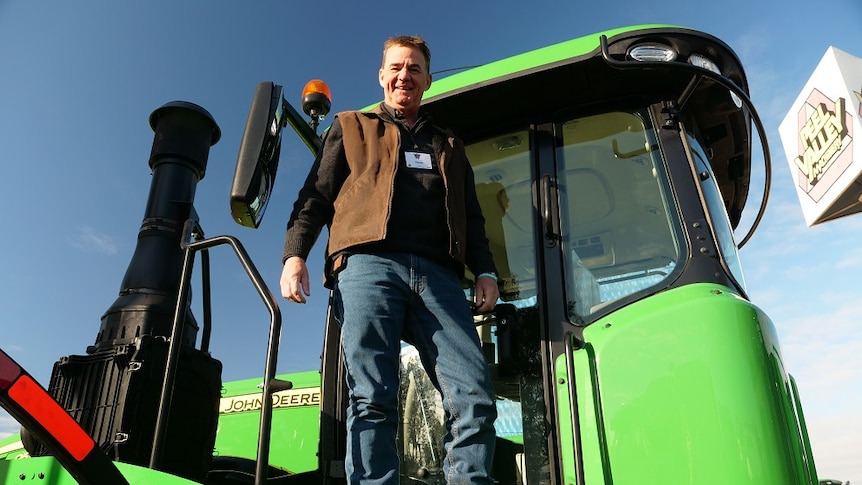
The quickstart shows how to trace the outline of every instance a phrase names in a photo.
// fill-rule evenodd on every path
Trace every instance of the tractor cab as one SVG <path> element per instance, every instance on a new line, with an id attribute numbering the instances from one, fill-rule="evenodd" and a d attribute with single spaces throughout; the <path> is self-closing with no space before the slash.
<path id="1" fill-rule="evenodd" d="M 750 191 L 752 124 L 761 125 L 748 99 L 747 83 L 740 62 L 728 47 L 710 36 L 679 28 L 649 27 L 565 43 L 435 81 L 423 106 L 439 125 L 451 127 L 465 142 L 500 279 L 501 299 L 494 314 L 474 316 L 494 377 L 498 410 L 494 479 L 503 484 L 600 483 L 689 483 L 691 469 L 706 483 L 763 483 L 750 476 L 769 477 L 772 483 L 809 483 L 814 475 L 805 457 L 807 439 L 799 432 L 797 398 L 792 391 L 774 396 L 769 389 L 793 389 L 792 379 L 784 372 L 771 322 L 748 302 L 735 233 Z M 444 417 L 441 401 L 419 363 L 415 350 L 405 343 L 402 354 L 400 449 L 402 483 L 442 483 Z M 342 384 L 336 324 L 329 320 L 324 353 L 321 463 L 326 482 L 339 483 L 343 465 L 346 392 Z M 767 196 L 764 189 L 762 205 L 743 244 L 757 225 Z M 763 457 L 751 472 L 750 454 Z M 763 389 L 751 388 L 751 369 Z M 471 283 L 465 284 L 465 299 L 472 300 Z M 522 70 L 506 71 L 517 59 Z"/>

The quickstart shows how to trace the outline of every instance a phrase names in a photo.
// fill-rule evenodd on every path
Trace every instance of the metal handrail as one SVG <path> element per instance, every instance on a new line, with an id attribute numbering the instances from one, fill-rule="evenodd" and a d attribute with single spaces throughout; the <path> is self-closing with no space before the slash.
<path id="1" fill-rule="evenodd" d="M 156 468 L 161 459 L 162 449 L 170 407 L 170 399 L 173 389 L 183 330 L 195 252 L 202 251 L 204 255 L 209 248 L 226 244 L 232 247 L 239 260 L 270 313 L 270 329 L 265 363 L 262 401 L 255 475 L 255 485 L 263 485 L 267 480 L 270 444 L 271 440 L 272 406 L 265 405 L 273 393 L 292 388 L 292 382 L 275 379 L 278 349 L 281 330 L 281 314 L 277 302 L 239 240 L 232 236 L 223 235 L 190 242 L 192 233 L 198 224 L 189 219 L 185 225 L 181 245 L 185 252 L 183 267 L 167 358 L 166 370 L 162 388 L 150 464 L 150 468 Z M 209 305 L 209 298 L 205 298 L 205 304 Z"/>

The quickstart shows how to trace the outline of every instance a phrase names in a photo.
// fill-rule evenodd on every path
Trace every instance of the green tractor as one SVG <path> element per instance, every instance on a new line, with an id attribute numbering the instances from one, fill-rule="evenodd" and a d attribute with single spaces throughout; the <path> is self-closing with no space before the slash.
<path id="1" fill-rule="evenodd" d="M 501 299 L 494 313 L 474 315 L 499 396 L 494 479 L 504 485 L 818 484 L 798 391 L 784 364 L 773 323 L 748 297 L 738 252 L 755 231 L 764 211 L 770 182 L 769 153 L 762 125 L 751 103 L 745 72 L 734 52 L 720 40 L 702 32 L 674 26 L 648 25 L 606 31 L 539 49 L 435 80 L 422 105 L 440 125 L 451 127 L 465 141 L 499 274 Z M 117 300 L 105 314 L 95 344 L 82 356 L 62 357 L 44 389 L 5 354 L 0 354 L 0 401 L 26 430 L 0 443 L 0 483 L 344 484 L 346 395 L 337 324 L 327 315 L 320 366 L 306 373 L 275 375 L 281 316 L 278 305 L 238 240 L 228 236 L 205 238 L 193 209 L 194 187 L 204 172 L 208 151 L 221 135 L 214 119 L 202 107 L 176 101 L 154 111 L 153 186 L 135 252 Z M 231 245 L 272 315 L 264 378 L 221 383 L 221 364 L 209 352 L 208 249 Z M 314 154 L 321 147 L 316 125 L 330 108 L 325 90 L 309 91 L 302 102 L 310 124 L 283 98 L 281 85 L 263 81 L 255 92 L 231 191 L 231 210 L 237 223 L 257 228 L 267 206 L 277 169 L 283 129 L 289 125 Z M 400 483 L 442 484 L 443 418 L 439 397 L 407 344 L 401 355 Z M 754 127 L 763 147 L 765 184 L 749 230 L 738 242 L 734 235 L 750 193 Z M 202 323 L 189 310 L 191 270 L 198 259 L 204 280 Z"/>

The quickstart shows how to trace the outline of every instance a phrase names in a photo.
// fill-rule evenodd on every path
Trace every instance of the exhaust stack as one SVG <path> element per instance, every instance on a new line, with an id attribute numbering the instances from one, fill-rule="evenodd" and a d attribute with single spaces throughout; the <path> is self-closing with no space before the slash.
<path id="1" fill-rule="evenodd" d="M 103 316 L 94 347 L 88 353 L 130 343 L 135 339 L 147 335 L 162 337 L 170 336 L 183 262 L 183 252 L 180 246 L 184 222 L 194 213 L 192 208 L 197 182 L 204 178 L 209 150 L 220 138 L 220 130 L 212 117 L 205 109 L 191 103 L 176 101 L 164 105 L 150 115 L 150 124 L 155 133 L 149 164 L 153 178 L 143 221 L 139 230 L 137 246 L 121 285 L 119 296 Z M 194 346 L 198 326 L 190 312 L 186 313 L 183 344 Z"/>

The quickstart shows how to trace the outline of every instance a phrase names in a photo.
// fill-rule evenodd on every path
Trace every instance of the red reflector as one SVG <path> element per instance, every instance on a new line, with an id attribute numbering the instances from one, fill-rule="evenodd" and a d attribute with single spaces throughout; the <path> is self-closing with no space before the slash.
<path id="1" fill-rule="evenodd" d="M 82 461 L 94 447 L 95 443 L 69 414 L 37 383 L 29 375 L 22 375 L 9 389 L 8 394 L 15 402 L 36 419 L 73 457 L 76 461 Z"/>
<path id="2" fill-rule="evenodd" d="M 21 368 L 4 352 L 0 351 L 0 390 L 5 390 L 9 388 L 14 381 L 21 373 Z"/>

